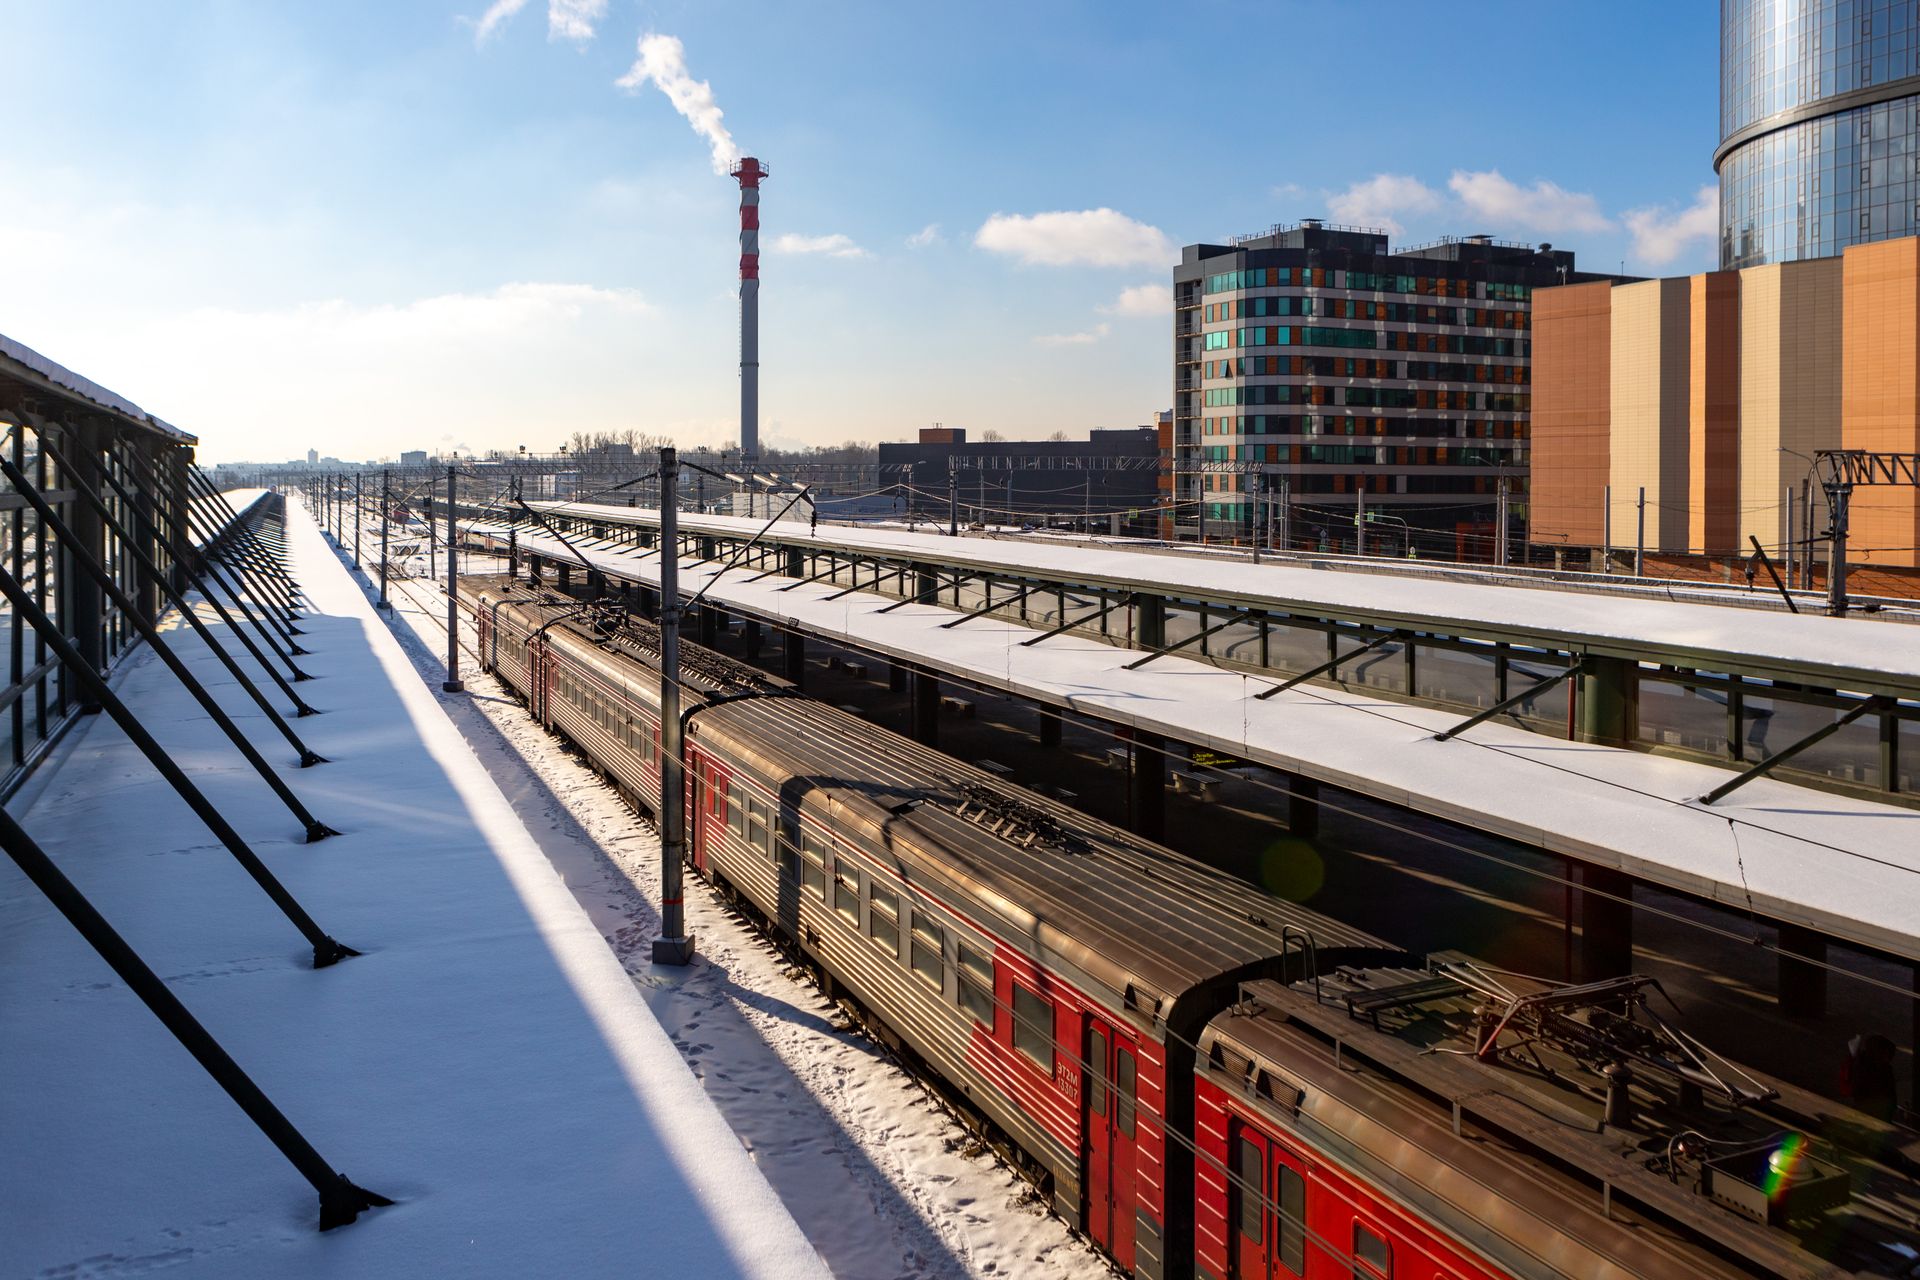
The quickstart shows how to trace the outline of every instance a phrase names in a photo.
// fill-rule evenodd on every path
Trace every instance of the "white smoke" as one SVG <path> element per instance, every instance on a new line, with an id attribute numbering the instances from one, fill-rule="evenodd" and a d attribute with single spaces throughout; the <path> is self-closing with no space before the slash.
<path id="1" fill-rule="evenodd" d="M 716 103 L 709 83 L 694 80 L 687 70 L 682 40 L 668 35 L 646 34 L 638 42 L 639 57 L 628 73 L 617 82 L 618 86 L 635 92 L 649 82 L 661 90 L 675 109 L 710 146 L 715 173 L 726 174 L 740 157 L 740 150 L 722 122 L 723 113 Z"/>
<path id="2" fill-rule="evenodd" d="M 566 39 L 583 44 L 595 37 L 596 24 L 605 14 L 609 0 L 548 0 L 549 39 Z M 475 44 L 484 44 L 500 27 L 526 7 L 528 0 L 496 0 L 475 23 Z"/>

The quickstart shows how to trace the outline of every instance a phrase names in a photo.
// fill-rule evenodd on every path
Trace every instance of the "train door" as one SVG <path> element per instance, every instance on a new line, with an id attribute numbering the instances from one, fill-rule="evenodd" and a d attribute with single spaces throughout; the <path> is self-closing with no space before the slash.
<path id="1" fill-rule="evenodd" d="M 1302 1280 L 1306 1273 L 1306 1168 L 1297 1158 L 1257 1130 L 1235 1123 L 1229 1159 L 1229 1203 L 1231 1207 L 1230 1280 Z"/>
<path id="2" fill-rule="evenodd" d="M 493 606 L 482 604 L 476 608 L 478 649 L 482 672 L 492 673 L 495 665 L 493 649 L 494 629 Z"/>
<path id="3" fill-rule="evenodd" d="M 530 711 L 536 722 L 544 725 L 548 724 L 549 685 L 551 664 L 548 647 L 542 637 L 536 635 L 528 643 L 528 694 Z"/>
<path id="4" fill-rule="evenodd" d="M 696 801 L 693 807 L 696 828 L 692 847 L 694 866 L 704 873 L 708 866 L 710 841 L 721 837 L 726 829 L 729 798 L 729 774 L 719 763 L 701 754 L 693 771 L 696 781 Z"/>
<path id="5" fill-rule="evenodd" d="M 1082 1090 L 1085 1145 L 1086 1229 L 1095 1242 L 1107 1250 L 1123 1268 L 1132 1269 L 1134 1259 L 1137 1057 L 1133 1048 L 1118 1037 L 1112 1027 L 1096 1018 L 1089 1018 L 1084 1045 L 1086 1087 Z"/>

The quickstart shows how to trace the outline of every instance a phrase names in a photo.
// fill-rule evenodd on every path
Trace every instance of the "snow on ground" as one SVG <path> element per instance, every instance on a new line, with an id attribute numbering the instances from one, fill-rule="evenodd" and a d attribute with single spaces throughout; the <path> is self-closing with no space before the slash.
<path id="1" fill-rule="evenodd" d="M 292 540 L 308 596 L 304 693 L 324 714 L 293 722 L 329 763 L 285 775 L 316 814 L 345 834 L 308 847 L 294 821 L 147 648 L 135 652 L 115 675 L 121 693 L 322 926 L 366 954 L 316 972 L 304 942 L 105 716 L 87 720 L 8 807 L 330 1163 L 361 1184 L 399 1202 L 322 1236 L 313 1192 L 9 862 L 0 865 L 0 1276 L 107 1277 L 170 1271 L 198 1276 L 580 1276 L 658 1274 L 795 1278 L 825 1274 L 817 1256 L 552 865 L 311 524 L 296 512 Z M 169 638 L 275 763 L 291 755 L 192 633 L 175 624 Z"/>
<path id="2" fill-rule="evenodd" d="M 658 929 L 659 846 L 657 836 L 578 757 L 539 727 L 495 679 L 475 670 L 470 629 L 462 627 L 469 650 L 460 655 L 468 692 L 441 699 L 642 992 L 718 1107 L 835 1274 L 844 1277 L 1073 1277 L 1107 1272 L 1106 1260 L 1042 1206 L 1025 1183 L 982 1147 L 956 1118 L 866 1036 L 760 933 L 690 878 L 685 908 L 700 958 L 688 971 L 651 967 L 648 949 Z M 403 563 L 413 578 L 390 587 L 398 623 L 426 685 L 437 692 L 444 673 L 445 597 L 421 555 Z M 479 557 L 462 557 L 463 568 L 486 571 Z"/>

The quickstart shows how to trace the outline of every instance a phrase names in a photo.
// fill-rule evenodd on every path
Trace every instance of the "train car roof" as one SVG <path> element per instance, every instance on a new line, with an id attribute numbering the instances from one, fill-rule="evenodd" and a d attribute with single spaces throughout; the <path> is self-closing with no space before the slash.
<path id="1" fill-rule="evenodd" d="M 1271 897 L 1251 885 L 825 704 L 803 699 L 736 701 L 699 714 L 695 740 L 716 736 L 769 759 L 805 788 L 782 799 L 801 807 L 829 807 L 839 819 L 866 825 L 894 854 L 906 879 L 933 879 L 993 905 L 1000 916 L 1077 961 L 1124 996 L 1137 1013 L 1165 1020 L 1173 999 L 1204 981 L 1312 943 L 1321 949 L 1356 947 L 1387 955 L 1387 944 L 1304 907 Z"/>
<path id="2" fill-rule="evenodd" d="M 1636 1215 L 1659 1230 L 1615 1236 L 1613 1247 L 1630 1254 L 1661 1233 L 1686 1240 L 1701 1270 L 1731 1261 L 1739 1271 L 1782 1276 L 1913 1275 L 1920 1266 L 1920 1188 L 1911 1176 L 1920 1148 L 1908 1133 L 1727 1062 L 1687 1035 L 1657 982 L 1638 976 L 1580 985 L 1559 984 L 1486 969 L 1459 955 L 1438 955 L 1423 969 L 1339 966 L 1313 980 L 1245 983 L 1242 1002 L 1215 1019 L 1201 1040 L 1210 1058 L 1254 1094 L 1361 1145 L 1355 1115 L 1406 1106 L 1439 1136 L 1430 1149 L 1450 1151 L 1459 1186 L 1486 1181 L 1489 1158 L 1523 1170 L 1519 1195 L 1534 1198 L 1539 1217 L 1573 1234 L 1599 1238 Z M 1326 1092 L 1346 1099 L 1319 1098 L 1298 1064 L 1337 1060 L 1345 1071 L 1319 1075 Z M 1421 1121 L 1409 1118 L 1377 1158 L 1390 1162 Z M 1589 1213 L 1568 1215 L 1569 1199 Z"/>

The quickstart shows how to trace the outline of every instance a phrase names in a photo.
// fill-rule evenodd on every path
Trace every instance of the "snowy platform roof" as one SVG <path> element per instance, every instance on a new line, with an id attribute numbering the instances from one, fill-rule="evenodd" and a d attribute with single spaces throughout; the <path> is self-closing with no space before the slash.
<path id="1" fill-rule="evenodd" d="M 762 541 L 814 546 L 931 564 L 1147 592 L 1281 612 L 1362 619 L 1376 624 L 1667 661 L 1715 670 L 1714 661 L 1736 659 L 1749 670 L 1788 678 L 1829 680 L 1839 687 L 1910 697 L 1920 693 L 1920 627 L 1891 622 L 1780 613 L 1687 601 L 1638 598 L 1600 592 L 1439 580 L 1423 576 L 1330 571 L 1291 564 L 1260 564 L 1083 545 L 834 526 L 811 531 L 799 522 L 779 522 Z M 545 503 L 544 509 L 582 518 L 658 526 L 657 511 L 581 503 Z M 750 538 L 765 521 L 737 517 L 681 515 L 682 530 Z"/>
<path id="2" fill-rule="evenodd" d="M 356 1181 L 399 1202 L 322 1236 L 311 1190 L 10 863 L 0 859 L 0 1132 L 0 1275 L 95 1275 L 167 1267 L 198 1276 L 824 1276 L 818 1257 L 710 1102 L 599 933 L 356 586 L 298 509 L 289 513 L 298 574 L 313 600 L 301 663 L 318 678 L 300 689 L 323 713 L 293 723 L 330 764 L 293 770 L 288 748 L 257 715 L 240 719 L 317 816 L 345 833 L 314 845 L 144 647 L 117 677 L 120 691 L 327 931 L 366 954 L 315 972 L 303 941 L 104 716 L 86 720 L 9 808 L 329 1162 Z M 204 646 L 178 627 L 169 634 L 228 709 L 243 704 Z"/>
<path id="3" fill-rule="evenodd" d="M 1304 684 L 1261 702 L 1254 697 L 1273 681 L 1171 655 L 1135 672 L 1123 669 L 1138 653 L 1068 634 L 1025 648 L 1036 629 L 988 616 L 946 630 L 956 612 L 820 582 L 803 585 L 738 569 L 714 582 L 707 594 L 731 610 L 913 663 L 965 680 L 1274 767 L 1783 921 L 1907 957 L 1920 959 L 1920 811 L 1844 797 L 1760 777 L 1709 809 L 1695 799 L 1732 775 L 1710 765 L 1554 738 L 1489 722 L 1444 742 L 1433 735 L 1458 723 L 1459 713 L 1413 706 L 1338 688 Z M 657 584 L 657 557 L 651 553 L 589 551 L 588 560 L 616 577 Z M 519 545 L 558 561 L 575 557 L 554 538 L 519 527 Z M 720 566 L 682 560 L 681 590 L 688 595 L 708 586 Z M 1742 626 L 1766 620 L 1766 616 L 1740 613 Z M 1882 624 L 1834 622 L 1873 632 Z"/>
<path id="4" fill-rule="evenodd" d="M 154 430 L 178 443 L 193 444 L 197 442 L 195 437 L 151 415 L 129 400 L 72 371 L 13 339 L 0 334 L 0 376 L 49 386 L 71 398 L 78 398 L 142 427 Z"/>

